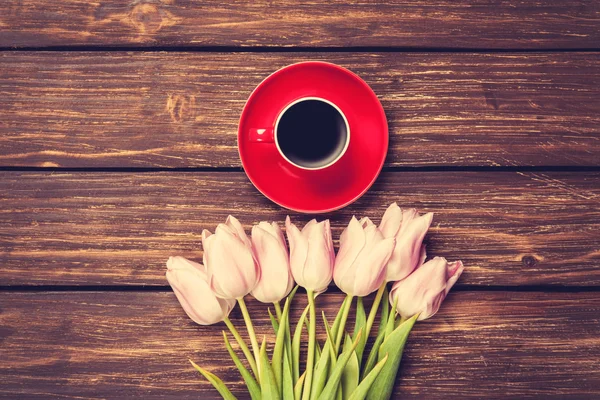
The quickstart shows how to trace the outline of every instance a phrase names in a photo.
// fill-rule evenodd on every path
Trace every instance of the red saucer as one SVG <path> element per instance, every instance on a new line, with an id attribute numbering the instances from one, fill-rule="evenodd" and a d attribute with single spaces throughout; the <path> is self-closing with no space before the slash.
<path id="1" fill-rule="evenodd" d="M 274 202 L 288 209 L 306 213 L 320 213 L 336 210 L 349 205 L 365 193 L 374 182 L 382 168 L 388 150 L 388 127 L 384 111 L 374 92 L 360 77 L 346 69 L 330 63 L 311 61 L 290 65 L 275 72 L 258 85 L 249 98 L 242 112 L 238 132 L 238 147 L 242 163 L 249 178 L 258 190 Z M 340 160 L 333 165 L 320 170 L 308 170 L 299 168 L 286 161 L 273 143 L 250 141 L 249 137 L 251 129 L 274 127 L 278 114 L 289 104 L 303 97 L 319 97 L 330 101 L 337 105 L 347 118 L 350 129 L 350 142 L 347 150 Z"/>

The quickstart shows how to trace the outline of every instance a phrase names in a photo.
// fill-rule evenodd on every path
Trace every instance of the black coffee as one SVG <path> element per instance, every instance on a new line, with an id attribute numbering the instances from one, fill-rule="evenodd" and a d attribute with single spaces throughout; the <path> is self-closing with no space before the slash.
<path id="1" fill-rule="evenodd" d="M 326 102 L 318 100 L 303 100 L 289 107 L 280 118 L 276 134 L 279 147 L 284 155 L 292 162 L 300 166 L 308 168 L 317 168 L 325 166 L 335 160 L 344 150 L 347 140 L 347 130 L 344 118 L 336 108 Z"/>

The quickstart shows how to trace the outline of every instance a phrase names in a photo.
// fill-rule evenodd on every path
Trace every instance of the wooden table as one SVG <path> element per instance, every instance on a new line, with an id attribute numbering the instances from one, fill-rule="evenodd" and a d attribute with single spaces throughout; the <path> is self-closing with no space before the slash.
<path id="1" fill-rule="evenodd" d="M 48 398 L 216 398 L 216 392 L 192 370 L 186 359 L 194 359 L 221 376 L 238 395 L 245 389 L 237 372 L 229 364 L 220 333 L 224 326 L 198 327 L 185 317 L 164 277 L 165 261 L 172 254 L 201 260 L 200 235 L 203 228 L 212 229 L 232 212 L 248 227 L 261 220 L 283 221 L 287 213 L 254 190 L 241 168 L 236 148 L 236 125 L 246 98 L 262 79 L 281 66 L 304 60 L 325 60 L 347 67 L 361 76 L 377 92 L 390 122 L 390 149 L 384 170 L 374 187 L 354 205 L 328 215 L 336 238 L 352 215 L 378 218 L 391 201 L 436 213 L 427 241 L 429 253 L 464 260 L 466 271 L 436 317 L 414 328 L 394 392 L 404 398 L 600 398 L 600 2 L 591 1 L 490 1 L 478 0 L 425 2 L 388 0 L 356 3 L 292 1 L 96 0 L 5 0 L 0 3 L 0 398 Z M 271 333 L 265 306 L 250 301 L 259 334 Z M 317 301 L 332 314 L 343 298 L 334 287 Z M 312 216 L 291 214 L 296 221 L 305 222 Z M 233 323 L 242 324 L 238 310 L 232 312 Z M 305 302 L 300 299 L 294 308 L 295 318 Z"/>

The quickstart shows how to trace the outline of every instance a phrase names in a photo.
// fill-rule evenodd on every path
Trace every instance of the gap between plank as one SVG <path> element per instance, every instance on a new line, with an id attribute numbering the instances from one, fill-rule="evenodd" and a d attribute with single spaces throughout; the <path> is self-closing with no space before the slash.
<path id="1" fill-rule="evenodd" d="M 447 171 L 452 172 L 600 172 L 600 165 L 597 166 L 417 166 L 413 167 L 405 166 L 391 166 L 383 167 L 382 172 L 443 172 Z M 0 166 L 0 172 L 99 172 L 132 173 L 159 172 L 243 172 L 243 167 L 184 167 L 176 168 L 154 167 L 38 167 Z"/>
<path id="2" fill-rule="evenodd" d="M 286 53 L 301 52 L 324 53 L 340 53 L 351 52 L 358 53 L 362 52 L 366 53 L 377 52 L 383 53 L 390 52 L 415 53 L 474 53 L 478 54 L 499 53 L 538 53 L 567 52 L 580 52 L 584 53 L 600 51 L 600 48 L 527 48 L 523 49 L 501 48 L 486 49 L 462 47 L 405 47 L 383 46 L 317 47 L 299 46 L 295 47 L 263 46 L 247 46 L 243 47 L 229 46 L 207 46 L 203 47 L 187 46 L 97 46 L 68 45 L 64 46 L 28 47 L 0 47 L 0 52 L 26 52 L 31 51 L 64 52 L 70 51 L 77 52 L 205 52 L 228 53 Z"/>
<path id="3" fill-rule="evenodd" d="M 15 285 L 13 286 L 0 286 L 0 292 L 170 292 L 171 288 L 167 285 L 155 285 L 149 286 L 133 285 L 127 286 L 111 285 Z M 547 284 L 541 285 L 505 286 L 501 286 L 463 285 L 459 284 L 451 289 L 454 292 L 466 292 L 470 291 L 477 292 L 544 292 L 567 293 L 590 292 L 600 292 L 600 286 L 567 286 Z M 338 288 L 332 286 L 326 293 L 342 293 Z M 300 288 L 298 292 L 303 293 L 304 289 Z"/>

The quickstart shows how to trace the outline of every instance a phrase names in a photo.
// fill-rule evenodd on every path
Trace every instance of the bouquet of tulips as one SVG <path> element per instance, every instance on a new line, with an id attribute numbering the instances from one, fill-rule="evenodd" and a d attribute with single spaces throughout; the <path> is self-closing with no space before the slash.
<path id="1" fill-rule="evenodd" d="M 414 209 L 402 210 L 394 203 L 386 211 L 378 227 L 368 217 L 358 220 L 353 217 L 340 237 L 337 256 L 334 250 L 329 221 L 310 221 L 300 230 L 287 218 L 285 223 L 290 252 L 278 223 L 261 222 L 253 227 L 250 239 L 236 218 L 229 216 L 224 224 L 219 224 L 214 234 L 206 230 L 201 234 L 204 253 L 202 265 L 181 257 L 171 257 L 167 263 L 167 279 L 188 316 L 199 325 L 209 325 L 224 321 L 248 363 L 241 362 L 224 331 L 225 346 L 247 386 L 249 394 L 253 400 L 290 399 L 302 400 L 319 399 L 390 399 L 406 340 L 415 322 L 433 316 L 464 269 L 460 261 L 450 263 L 440 256 L 427 261 L 423 240 L 432 221 L 433 213 L 421 215 Z M 275 316 L 268 310 L 276 337 L 272 350 L 268 352 L 265 338 L 259 345 L 244 298 L 248 293 L 261 302 L 274 304 Z M 326 341 L 321 346 L 316 339 L 317 323 L 316 296 L 328 289 L 332 280 L 347 295 L 331 325 L 322 312 Z M 290 323 L 290 307 L 298 286 L 306 290 L 308 305 L 295 325 Z M 219 377 L 192 362 L 193 366 L 214 386 L 225 399 L 236 399 Z M 249 347 L 228 317 L 237 302 L 242 313 L 251 343 Z M 378 315 L 379 324 L 369 353 L 365 354 L 366 344 Z M 301 347 L 304 325 L 308 326 L 307 352 L 301 363 Z M 355 298 L 355 323 L 351 330 L 345 326 Z M 363 297 L 375 292 L 375 299 L 368 313 L 363 305 Z M 388 294 L 387 282 L 394 282 Z"/>

